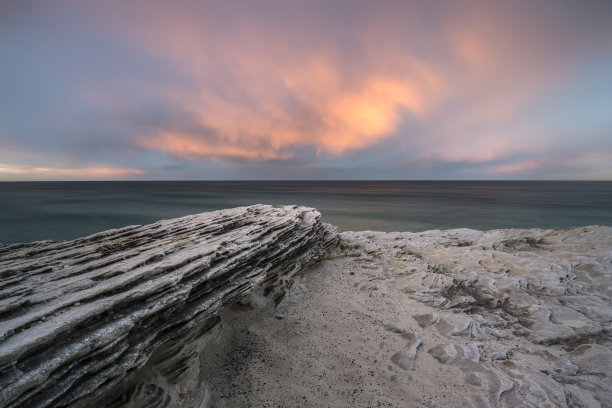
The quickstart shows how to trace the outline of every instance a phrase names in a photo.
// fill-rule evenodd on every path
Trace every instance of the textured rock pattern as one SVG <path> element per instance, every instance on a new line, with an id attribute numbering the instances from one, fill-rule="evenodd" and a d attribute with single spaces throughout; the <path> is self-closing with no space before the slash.
<path id="1" fill-rule="evenodd" d="M 411 316 L 420 328 L 424 340 L 422 346 L 440 365 L 458 367 L 464 374 L 464 384 L 480 391 L 464 397 L 463 407 L 519 406 L 524 407 L 610 407 L 612 403 L 612 342 L 610 335 L 612 316 L 612 227 L 586 227 L 560 231 L 538 230 L 500 230 L 485 232 L 464 229 L 415 233 L 348 232 L 341 234 L 344 253 L 369 270 L 379 270 L 371 278 L 355 285 L 365 287 L 387 285 L 392 292 L 383 292 L 388 296 L 397 291 L 431 308 L 429 312 Z M 408 347 L 392 357 L 394 363 L 404 353 L 413 359 L 417 349 Z"/>
<path id="2" fill-rule="evenodd" d="M 46 407 L 100 405 L 111 406 L 191 406 L 205 404 L 208 392 L 200 373 L 199 352 L 219 326 L 218 312 L 258 287 L 266 295 L 280 291 L 291 276 L 321 257 L 338 240 L 334 228 L 320 222 L 320 215 L 316 210 L 302 207 L 278 207 L 257 205 L 166 220 L 144 226 L 133 226 L 104 232 L 69 242 L 42 242 L 0 246 L 0 407 Z"/>

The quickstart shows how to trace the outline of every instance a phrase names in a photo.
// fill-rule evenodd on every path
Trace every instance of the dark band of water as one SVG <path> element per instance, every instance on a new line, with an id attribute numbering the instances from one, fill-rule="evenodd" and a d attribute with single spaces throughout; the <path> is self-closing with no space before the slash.
<path id="1" fill-rule="evenodd" d="M 578 182 L 402 181 L 246 181 L 224 182 L 202 181 L 150 182 L 0 182 L 0 242 L 23 242 L 46 239 L 70 239 L 108 229 L 127 225 L 152 223 L 157 220 L 190 214 L 258 203 L 281 204 L 296 204 L 315 207 L 323 214 L 323 220 L 347 230 L 417 231 L 466 227 L 483 230 L 502 228 L 563 228 L 588 225 L 612 225 L 612 182 Z"/>

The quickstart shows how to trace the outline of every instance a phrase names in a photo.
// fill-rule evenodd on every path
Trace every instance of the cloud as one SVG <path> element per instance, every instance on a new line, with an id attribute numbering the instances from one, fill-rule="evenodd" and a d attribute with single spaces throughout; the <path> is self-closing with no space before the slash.
<path id="1" fill-rule="evenodd" d="M 572 55 L 565 56 L 565 47 L 583 43 L 570 36 L 580 28 L 560 25 L 572 10 L 544 7 L 539 13 L 549 13 L 545 21 L 542 14 L 531 16 L 525 9 L 494 2 L 484 4 L 467 2 L 466 7 L 434 10 L 435 16 L 425 22 L 434 28 L 425 33 L 438 39 L 427 50 L 431 55 L 419 51 L 412 36 L 425 35 L 418 29 L 405 28 L 424 26 L 420 19 L 430 8 L 422 3 L 376 7 L 361 2 L 343 12 L 337 26 L 321 15 L 329 10 L 295 5 L 283 6 L 273 2 L 263 12 L 249 5 L 230 3 L 170 8 L 157 2 L 138 18 L 129 12 L 125 28 L 133 44 L 193 80 L 188 88 L 171 86 L 166 92 L 166 102 L 198 118 L 198 125 L 222 136 L 211 139 L 210 134 L 162 129 L 139 136 L 138 143 L 146 148 L 162 150 L 191 160 L 241 157 L 252 160 L 287 159 L 292 145 L 313 145 L 317 152 L 338 156 L 357 150 L 366 149 L 392 137 L 406 121 L 420 121 L 428 125 L 429 132 L 420 139 L 406 134 L 401 142 L 421 151 L 421 157 L 434 155 L 446 160 L 489 160 L 520 149 L 530 151 L 532 135 L 525 134 L 522 140 L 514 140 L 499 129 L 516 120 L 521 111 L 562 77 L 567 67 L 557 65 L 571 60 Z M 557 40 L 568 40 L 562 47 Z"/>
<path id="2" fill-rule="evenodd" d="M 506 174 L 514 174 L 514 175 L 527 172 L 533 169 L 536 169 L 541 167 L 547 162 L 543 161 L 523 161 L 515 163 L 503 165 L 496 165 L 488 167 L 484 170 L 490 173 L 499 174 L 497 173 Z"/>
<path id="3" fill-rule="evenodd" d="M 549 3 L 480 1 L 437 2 L 297 1 L 134 1 L 76 2 L 61 0 L 11 13 L 19 22 L 7 25 L 27 43 L 39 44 L 34 57 L 12 46 L 10 54 L 30 68 L 23 78 L 18 65 L 6 67 L 7 76 L 22 79 L 10 91 L 24 101 L 0 103 L 0 111 L 10 112 L 0 126 L 0 141 L 14 149 L 54 153 L 53 163 L 67 159 L 73 167 L 92 167 L 91 163 L 116 163 L 119 168 L 156 168 L 147 158 L 162 153 L 171 163 L 217 163 L 219 168 L 245 166 L 241 178 L 271 172 L 267 166 L 297 166 L 307 174 L 319 174 L 317 169 L 347 168 L 348 162 L 383 169 L 403 167 L 424 168 L 433 163 L 449 178 L 456 164 L 491 173 L 505 174 L 525 163 L 540 163 L 533 153 L 553 152 L 561 141 L 533 112 L 554 110 L 555 102 L 545 98 L 583 72 L 583 63 L 610 53 L 610 4 L 594 1 L 587 6 L 566 2 Z M 39 86 L 31 88 L 26 84 L 31 76 Z M 573 138 L 562 142 L 569 148 L 577 141 Z"/>
<path id="4" fill-rule="evenodd" d="M 18 165 L 4 164 L 0 163 L 0 177 L 4 179 L 14 180 L 42 179 L 46 180 L 50 179 L 55 180 L 76 180 L 99 179 L 119 179 L 133 176 L 144 175 L 146 171 L 135 168 L 92 167 L 78 168 L 46 167 L 38 167 L 27 165 Z"/>

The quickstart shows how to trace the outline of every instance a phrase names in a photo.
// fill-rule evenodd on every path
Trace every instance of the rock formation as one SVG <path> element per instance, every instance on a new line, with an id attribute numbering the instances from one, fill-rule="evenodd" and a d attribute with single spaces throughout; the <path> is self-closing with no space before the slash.
<path id="1" fill-rule="evenodd" d="M 219 327 L 218 312 L 256 290 L 269 297 L 282 294 L 292 275 L 321 258 L 337 239 L 336 229 L 320 222 L 320 214 L 312 208 L 257 205 L 160 221 L 151 225 L 126 227 L 67 242 L 42 241 L 26 244 L 0 245 L 0 407 L 73 407 L 98 406 L 121 407 L 203 406 L 209 397 L 205 379 L 200 374 L 200 352 Z"/>
<path id="2" fill-rule="evenodd" d="M 612 227 L 587 227 L 564 230 L 496 230 L 484 232 L 465 229 L 416 233 L 344 232 L 338 235 L 333 227 L 321 223 L 317 211 L 302 207 L 276 207 L 260 205 L 197 215 L 108 231 L 73 241 L 0 245 L 0 407 L 195 407 L 308 406 L 543 407 L 612 407 L 612 299 Z M 329 252 L 332 256 L 306 274 L 300 272 Z"/>

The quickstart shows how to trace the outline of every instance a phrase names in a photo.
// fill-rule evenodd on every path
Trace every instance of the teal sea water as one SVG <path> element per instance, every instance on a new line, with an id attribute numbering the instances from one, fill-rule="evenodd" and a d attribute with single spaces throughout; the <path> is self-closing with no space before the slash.
<path id="1" fill-rule="evenodd" d="M 107 229 L 129 225 L 150 223 L 160 219 L 177 217 L 190 214 L 259 203 L 272 204 L 295 204 L 316 207 L 323 215 L 323 220 L 346 230 L 417 231 L 466 227 L 481 230 L 504 228 L 548 228 L 557 229 L 589 225 L 612 225 L 612 182 L 410 181 L 253 181 L 218 182 L 205 181 L 155 181 L 147 182 L 0 182 L 0 242 L 9 243 L 48 239 L 57 240 L 73 239 Z"/>

